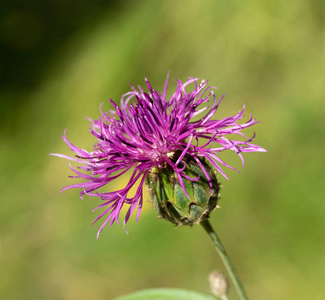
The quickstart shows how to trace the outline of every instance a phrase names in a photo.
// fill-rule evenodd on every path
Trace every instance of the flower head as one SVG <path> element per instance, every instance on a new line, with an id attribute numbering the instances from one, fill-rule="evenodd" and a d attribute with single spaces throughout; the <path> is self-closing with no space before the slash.
<path id="1" fill-rule="evenodd" d="M 106 224 L 117 222 L 121 209 L 125 204 L 129 207 L 124 220 L 124 226 L 137 207 L 137 221 L 143 205 L 143 195 L 142 188 L 146 178 L 151 170 L 168 168 L 173 171 L 180 187 L 184 190 L 186 196 L 189 197 L 184 184 L 184 180 L 196 181 L 199 179 L 190 177 L 185 170 L 188 161 L 196 162 L 205 176 L 208 183 L 212 189 L 212 181 L 202 162 L 206 160 L 221 174 L 227 178 L 221 166 L 234 169 L 219 158 L 218 154 L 222 151 L 229 150 L 236 152 L 244 164 L 242 152 L 264 152 L 265 150 L 259 146 L 251 143 L 254 138 L 247 138 L 241 131 L 257 123 L 252 117 L 246 122 L 242 124 L 237 123 L 243 118 L 244 108 L 235 115 L 221 119 L 214 119 L 223 95 L 218 101 L 214 93 L 215 88 L 207 85 L 207 81 L 191 78 L 184 83 L 178 80 L 175 92 L 167 99 L 167 89 L 169 78 L 168 76 L 162 93 L 154 90 L 147 79 L 145 79 L 149 92 L 145 92 L 139 85 L 138 90 L 131 86 L 132 90 L 122 96 L 120 106 L 110 99 L 113 109 L 107 112 L 101 111 L 101 117 L 97 120 L 90 120 L 92 125 L 90 131 L 97 139 L 93 151 L 89 152 L 69 143 L 64 132 L 63 139 L 75 154 L 75 158 L 59 154 L 52 154 L 83 164 L 79 167 L 81 171 L 71 168 L 78 178 L 82 178 L 87 181 L 65 187 L 62 191 L 71 188 L 82 188 L 80 196 L 85 194 L 99 197 L 104 202 L 95 209 L 103 208 L 104 210 L 93 222 L 105 216 L 106 219 L 98 231 L 98 235 Z M 124 189 L 105 192 L 97 190 L 124 174 L 131 169 L 132 174 Z M 230 134 L 237 134 L 243 141 L 226 138 Z M 129 196 L 130 189 L 138 184 L 135 195 Z M 187 91 L 189 85 L 194 86 L 191 90 Z"/>

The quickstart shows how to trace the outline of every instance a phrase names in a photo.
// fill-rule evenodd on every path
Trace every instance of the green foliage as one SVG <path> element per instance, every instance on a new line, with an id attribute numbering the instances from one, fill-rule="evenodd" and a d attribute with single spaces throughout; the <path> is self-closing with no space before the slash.
<path id="1" fill-rule="evenodd" d="M 189 291 L 176 289 L 154 289 L 150 290 L 146 290 L 125 296 L 114 299 L 116 300 L 216 300 L 220 298 L 218 298 L 197 293 Z"/>

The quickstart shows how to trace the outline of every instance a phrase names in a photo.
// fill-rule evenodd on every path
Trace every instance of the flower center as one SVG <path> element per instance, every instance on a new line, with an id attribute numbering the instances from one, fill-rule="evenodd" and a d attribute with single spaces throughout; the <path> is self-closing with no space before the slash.
<path id="1" fill-rule="evenodd" d="M 174 156 L 175 152 L 173 151 L 169 152 L 165 155 L 169 158 L 172 158 Z"/>

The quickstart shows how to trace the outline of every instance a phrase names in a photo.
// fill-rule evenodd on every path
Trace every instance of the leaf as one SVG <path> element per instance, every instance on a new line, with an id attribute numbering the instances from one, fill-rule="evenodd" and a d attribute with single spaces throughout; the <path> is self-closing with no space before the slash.
<path id="1" fill-rule="evenodd" d="M 160 289 L 152 289 L 144 290 L 131 294 L 114 299 L 117 300 L 216 300 L 221 299 L 210 295 L 206 295 L 195 292 L 185 290 L 175 289 L 162 288 Z"/>

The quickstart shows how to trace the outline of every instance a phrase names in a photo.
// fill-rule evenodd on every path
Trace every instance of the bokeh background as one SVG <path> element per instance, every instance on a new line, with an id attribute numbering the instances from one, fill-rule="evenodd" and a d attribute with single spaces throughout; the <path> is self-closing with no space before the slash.
<path id="1" fill-rule="evenodd" d="M 227 170 L 230 181 L 220 178 L 223 184 L 221 206 L 212 216 L 211 220 L 234 262 L 251 299 L 322 300 L 325 296 L 325 248 L 324 153 L 325 4 L 322 0 L 289 0 L 285 1 L 231 0 L 101 1 L 16 0 L 0 2 L 0 97 L 1 101 L 0 136 L 1 199 L 0 220 L 0 299 L 109 299 L 144 288 L 173 287 L 209 293 L 207 278 L 209 272 L 215 269 L 224 270 L 211 243 L 200 227 L 174 229 L 172 224 L 156 219 L 156 213 L 147 201 L 139 222 L 132 218 L 127 225 L 129 235 L 118 225 L 104 229 L 98 241 L 95 236 L 100 224 L 90 227 L 97 213 L 91 213 L 101 200 L 86 197 L 81 201 L 77 190 L 69 190 L 57 196 L 59 189 L 76 181 L 66 176 L 73 175 L 66 160 L 49 156 L 50 152 L 71 154 L 60 137 L 66 127 L 69 140 L 83 148 L 90 149 L 94 141 L 88 130 L 88 122 L 84 117 L 98 118 L 100 104 L 109 109 L 108 97 L 118 101 L 121 95 L 129 90 L 128 83 L 143 85 L 147 75 L 155 89 L 162 90 L 167 72 L 171 69 L 171 78 L 185 80 L 190 76 L 208 79 L 212 85 L 218 86 L 218 96 L 226 94 L 217 115 L 221 117 L 237 113 L 246 102 L 246 118 L 252 113 L 261 123 L 255 126 L 256 142 L 267 149 L 268 153 L 247 154 L 245 168 L 241 169 L 240 160 L 234 155 L 224 155 L 225 160 L 242 170 L 242 174 Z M 114 182 L 112 187 L 123 186 L 124 181 Z M 229 299 L 237 299 L 233 289 Z"/>

